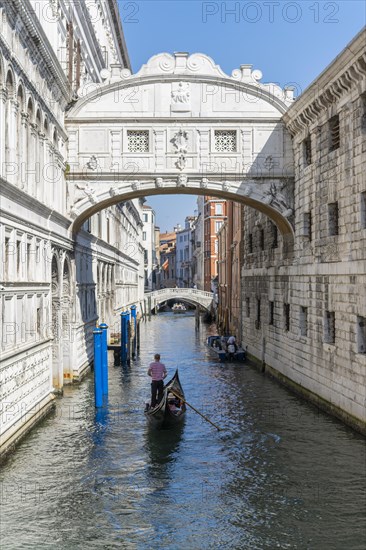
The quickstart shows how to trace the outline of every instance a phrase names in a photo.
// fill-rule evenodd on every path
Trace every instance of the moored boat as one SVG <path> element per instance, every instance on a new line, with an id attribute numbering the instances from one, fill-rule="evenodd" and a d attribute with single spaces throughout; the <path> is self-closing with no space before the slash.
<path id="1" fill-rule="evenodd" d="M 228 338 L 226 337 L 221 337 L 217 335 L 207 337 L 207 345 L 211 351 L 215 353 L 221 362 L 231 361 L 235 361 L 244 362 L 246 358 L 246 352 L 243 348 L 239 346 L 235 346 L 235 351 L 231 352 L 229 346 L 227 342 Z"/>
<path id="2" fill-rule="evenodd" d="M 173 313 L 178 314 L 182 314 L 186 313 L 187 309 L 185 305 L 180 303 L 175 303 L 172 308 Z"/>
<path id="3" fill-rule="evenodd" d="M 148 403 L 145 411 L 145 415 L 151 425 L 155 428 L 163 428 L 173 426 L 181 423 L 185 415 L 186 410 L 186 406 L 183 400 L 185 399 L 183 390 L 179 378 L 178 371 L 177 369 L 173 377 L 164 387 L 164 391 L 162 400 L 154 408 L 150 408 Z M 181 400 L 176 396 L 182 396 Z"/>

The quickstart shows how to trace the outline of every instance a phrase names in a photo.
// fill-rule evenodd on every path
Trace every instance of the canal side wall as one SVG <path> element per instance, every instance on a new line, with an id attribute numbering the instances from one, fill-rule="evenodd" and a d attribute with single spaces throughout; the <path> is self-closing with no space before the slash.
<path id="1" fill-rule="evenodd" d="M 294 248 L 290 249 L 280 238 L 276 247 L 271 236 L 271 225 L 263 215 L 244 207 L 244 264 L 242 270 L 242 340 L 250 353 L 273 374 L 320 406 L 364 433 L 366 429 L 366 145 L 366 79 L 365 75 L 366 31 L 362 31 L 340 55 L 300 97 L 283 117 L 293 140 L 295 175 Z"/>

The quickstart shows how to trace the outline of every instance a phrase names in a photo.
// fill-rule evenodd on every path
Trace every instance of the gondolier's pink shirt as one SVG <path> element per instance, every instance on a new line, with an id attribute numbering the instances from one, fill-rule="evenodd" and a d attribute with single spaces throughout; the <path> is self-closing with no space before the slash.
<path id="1" fill-rule="evenodd" d="M 164 376 L 164 374 L 168 374 L 167 373 L 165 365 L 159 362 L 152 362 L 149 367 L 149 371 L 151 372 L 151 376 L 153 381 L 158 381 L 163 380 Z"/>

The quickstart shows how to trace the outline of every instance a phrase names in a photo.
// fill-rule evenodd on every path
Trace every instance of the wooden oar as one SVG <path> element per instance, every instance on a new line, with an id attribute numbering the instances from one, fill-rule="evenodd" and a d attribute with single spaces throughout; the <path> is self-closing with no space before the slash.
<path id="1" fill-rule="evenodd" d="M 176 397 L 182 401 L 192 409 L 203 418 L 212 425 L 219 431 L 221 431 L 221 429 L 209 419 L 199 411 L 193 406 L 184 399 L 180 394 L 176 393 L 175 392 L 174 390 L 170 389 L 169 388 L 169 392 L 176 396 Z"/>

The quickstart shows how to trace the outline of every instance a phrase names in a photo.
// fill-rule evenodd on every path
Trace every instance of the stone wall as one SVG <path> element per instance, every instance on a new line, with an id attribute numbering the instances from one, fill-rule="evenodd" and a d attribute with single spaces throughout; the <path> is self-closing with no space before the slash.
<path id="1" fill-rule="evenodd" d="M 293 139 L 295 170 L 295 215 L 294 220 L 295 240 L 293 250 L 289 250 L 278 235 L 278 247 L 273 244 L 272 223 L 246 206 L 244 214 L 245 259 L 242 274 L 243 341 L 248 345 L 248 351 L 271 370 L 316 402 L 361 430 L 366 431 L 366 411 L 365 406 L 366 384 L 366 230 L 365 214 L 366 168 L 365 46 L 365 30 L 353 42 L 283 116 Z"/>

